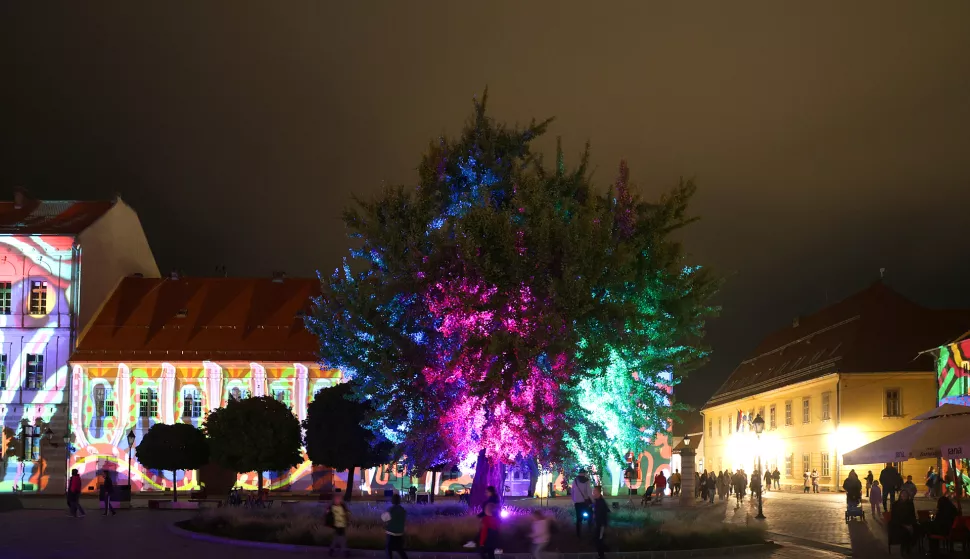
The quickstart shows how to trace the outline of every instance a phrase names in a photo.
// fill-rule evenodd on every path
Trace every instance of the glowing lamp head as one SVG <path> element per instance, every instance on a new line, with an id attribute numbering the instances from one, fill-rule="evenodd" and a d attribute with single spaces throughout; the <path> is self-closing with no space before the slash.
<path id="1" fill-rule="evenodd" d="M 583 512 L 583 516 L 584 518 L 588 518 L 589 517 L 589 513 L 587 512 Z"/>
<path id="2" fill-rule="evenodd" d="M 685 436 L 683 440 L 683 444 L 685 447 L 689 447 L 690 445 L 691 440 L 689 436 Z"/>
<path id="3" fill-rule="evenodd" d="M 127 435 L 127 441 L 129 445 L 129 447 L 132 447 L 135 441 L 136 436 L 135 435 L 133 431 L 131 429 Z"/>
<path id="4" fill-rule="evenodd" d="M 758 414 L 752 423 L 754 429 L 756 434 L 760 435 L 764 431 L 765 422 L 763 418 Z"/>
<path id="5" fill-rule="evenodd" d="M 500 517 L 503 518 L 507 518 L 509 515 L 509 511 L 503 508 L 500 513 Z"/>

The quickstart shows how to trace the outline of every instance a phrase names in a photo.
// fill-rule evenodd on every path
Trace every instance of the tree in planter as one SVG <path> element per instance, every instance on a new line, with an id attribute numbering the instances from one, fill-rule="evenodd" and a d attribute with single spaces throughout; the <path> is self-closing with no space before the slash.
<path id="1" fill-rule="evenodd" d="M 354 401 L 347 398 L 355 387 L 349 382 L 319 391 L 309 405 L 303 425 L 306 433 L 306 447 L 308 456 L 315 465 L 327 466 L 339 471 L 348 470 L 346 500 L 351 501 L 356 467 L 363 469 L 389 463 L 393 444 L 376 436 L 366 425 L 371 407 L 367 401 Z"/>
<path id="2" fill-rule="evenodd" d="M 207 416 L 203 428 L 209 439 L 211 461 L 236 473 L 257 472 L 257 489 L 261 491 L 263 486 L 263 473 L 267 471 L 286 471 L 304 462 L 301 451 L 302 439 L 300 423 L 287 406 L 271 397 L 263 396 L 239 400 L 231 399 L 225 407 L 214 410 Z"/>
<path id="3" fill-rule="evenodd" d="M 686 211 L 695 186 L 685 181 L 657 200 L 645 203 L 630 191 L 625 165 L 615 188 L 597 192 L 590 183 L 585 158 L 577 168 L 568 171 L 559 150 L 554 168 L 545 168 L 529 146 L 546 128 L 546 122 L 515 130 L 487 118 L 483 100 L 458 139 L 435 142 L 419 166 L 419 188 L 389 188 L 375 201 L 359 202 L 344 218 L 358 246 L 342 269 L 324 282 L 314 315 L 307 318 L 308 327 L 320 338 L 322 362 L 355 375 L 354 399 L 374 401 L 373 426 L 399 444 L 404 456 L 445 453 L 425 460 L 425 466 L 463 461 L 478 454 L 472 503 L 484 498 L 484 485 L 502 486 L 504 465 L 535 457 L 543 464 L 583 463 L 605 465 L 665 429 L 674 403 L 667 390 L 707 355 L 700 345 L 705 319 L 716 311 L 708 303 L 718 284 L 698 267 L 687 266 L 672 232 L 692 221 Z M 594 393 L 606 401 L 628 403 L 622 410 L 605 409 Z"/>
<path id="4" fill-rule="evenodd" d="M 138 462 L 149 469 L 173 472 L 173 501 L 177 501 L 177 485 L 176 472 L 180 470 L 196 470 L 206 465 L 209 460 L 209 445 L 204 433 L 193 425 L 184 423 L 170 424 L 155 423 L 149 430 L 135 449 Z"/>

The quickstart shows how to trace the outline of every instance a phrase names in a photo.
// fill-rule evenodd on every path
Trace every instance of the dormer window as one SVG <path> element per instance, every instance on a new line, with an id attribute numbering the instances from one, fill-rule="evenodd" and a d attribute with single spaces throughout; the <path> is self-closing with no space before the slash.
<path id="1" fill-rule="evenodd" d="M 39 316 L 47 314 L 48 282 L 43 280 L 31 280 L 29 298 L 28 311 L 30 315 Z"/>
<path id="2" fill-rule="evenodd" d="M 176 318 L 186 318 L 188 313 L 188 309 L 183 308 L 178 310 L 176 314 Z"/>

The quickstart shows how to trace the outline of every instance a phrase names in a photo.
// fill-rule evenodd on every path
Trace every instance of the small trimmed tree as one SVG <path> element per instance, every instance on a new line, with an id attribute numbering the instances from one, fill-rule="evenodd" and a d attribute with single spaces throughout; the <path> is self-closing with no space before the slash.
<path id="1" fill-rule="evenodd" d="M 393 444 L 380 438 L 364 425 L 373 407 L 366 401 L 353 401 L 348 399 L 354 389 L 352 383 L 348 382 L 318 392 L 308 407 L 303 426 L 306 431 L 306 445 L 308 457 L 316 465 L 326 466 L 339 471 L 348 470 L 348 476 L 346 500 L 351 500 L 356 467 L 367 468 L 389 463 Z"/>
<path id="2" fill-rule="evenodd" d="M 256 472 L 258 489 L 262 491 L 264 471 L 286 471 L 303 463 L 301 430 L 299 421 L 287 406 L 271 397 L 265 396 L 243 399 L 238 401 L 231 399 L 226 406 L 212 411 L 205 420 L 204 429 L 209 439 L 211 460 L 215 463 L 237 473 Z"/>
<path id="3" fill-rule="evenodd" d="M 136 448 L 137 459 L 146 468 L 173 472 L 173 501 L 177 501 L 177 485 L 176 472 L 180 470 L 196 470 L 206 465 L 209 460 L 209 445 L 204 433 L 193 425 L 180 423 L 170 425 L 158 423 L 150 428 Z"/>

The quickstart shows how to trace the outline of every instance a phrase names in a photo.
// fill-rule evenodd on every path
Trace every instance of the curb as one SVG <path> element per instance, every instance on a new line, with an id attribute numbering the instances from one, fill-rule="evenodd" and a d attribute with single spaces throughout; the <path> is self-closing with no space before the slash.
<path id="1" fill-rule="evenodd" d="M 742 555 L 755 552 L 775 549 L 779 546 L 770 541 L 764 544 L 755 544 L 731 547 L 687 550 L 628 552 L 607 552 L 606 556 L 615 559 L 676 559 L 688 557 L 709 557 Z M 328 548 L 321 546 L 313 546 L 260 542 L 221 537 L 195 532 L 170 524 L 169 531 L 178 536 L 204 542 L 285 552 L 311 554 L 320 554 Z M 459 559 L 480 558 L 480 553 L 409 551 L 408 556 L 415 559 Z M 558 553 L 546 552 L 545 556 L 550 559 L 597 559 L 596 552 L 578 553 Z M 347 549 L 348 553 L 354 557 L 363 557 L 381 559 L 386 557 L 386 550 L 365 550 Z M 501 558 L 518 559 L 532 559 L 531 553 L 502 554 Z"/>
<path id="2" fill-rule="evenodd" d="M 776 532 L 770 532 L 766 531 L 765 534 L 782 543 L 789 543 L 805 547 L 836 553 L 847 556 L 852 556 L 852 549 L 849 547 L 827 543 Z"/>

